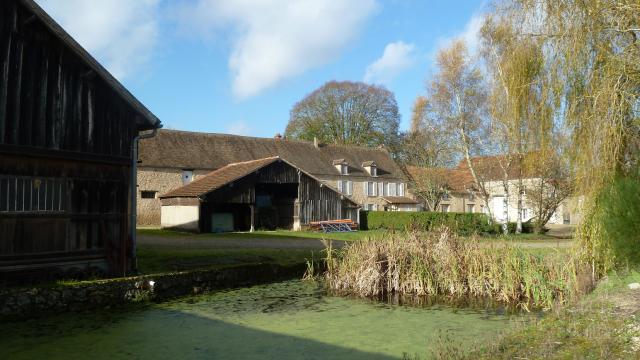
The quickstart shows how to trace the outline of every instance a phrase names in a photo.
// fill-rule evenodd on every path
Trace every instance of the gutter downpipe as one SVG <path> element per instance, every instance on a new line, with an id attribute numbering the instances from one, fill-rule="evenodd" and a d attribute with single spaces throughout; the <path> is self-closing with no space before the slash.
<path id="1" fill-rule="evenodd" d="M 137 271 L 137 250 L 136 252 L 137 244 L 136 228 L 137 220 L 137 172 L 138 148 L 139 140 L 155 137 L 157 133 L 158 128 L 153 128 L 151 133 L 139 134 L 133 139 L 132 146 L 131 182 L 130 195 L 130 235 L 132 246 L 131 257 L 132 255 L 132 270 Z"/>

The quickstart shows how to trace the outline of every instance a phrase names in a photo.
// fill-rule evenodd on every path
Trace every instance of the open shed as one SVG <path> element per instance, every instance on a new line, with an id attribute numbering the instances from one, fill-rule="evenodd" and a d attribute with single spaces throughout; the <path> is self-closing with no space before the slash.
<path id="1" fill-rule="evenodd" d="M 161 217 L 162 227 L 201 232 L 250 231 L 257 228 L 270 229 L 283 228 L 296 230 L 314 221 L 341 219 L 348 219 L 358 222 L 359 206 L 352 200 L 333 188 L 301 170 L 284 159 L 276 156 L 257 160 L 230 164 L 210 173 L 202 178 L 160 196 L 162 202 Z"/>
<path id="2" fill-rule="evenodd" d="M 86 271 L 121 275 L 130 271 L 136 262 L 132 228 L 135 224 L 130 216 L 132 189 L 135 185 L 134 149 L 139 132 L 160 127 L 160 121 L 136 99 L 32 0 L 2 0 L 0 4 L 0 278 L 25 279 L 32 276 L 40 278 L 58 276 Z"/>

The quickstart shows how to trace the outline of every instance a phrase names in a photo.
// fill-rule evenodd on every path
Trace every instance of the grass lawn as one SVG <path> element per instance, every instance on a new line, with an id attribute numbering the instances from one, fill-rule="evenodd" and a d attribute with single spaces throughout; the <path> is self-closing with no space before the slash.
<path id="1" fill-rule="evenodd" d="M 205 233 L 199 234 L 161 229 L 147 229 L 144 228 L 136 230 L 139 235 L 143 235 L 169 237 L 183 237 L 207 239 L 270 239 L 278 238 L 295 239 L 303 238 L 340 240 L 347 241 L 355 241 L 381 237 L 386 235 L 389 232 L 385 230 L 363 230 L 351 232 L 335 233 L 326 233 L 310 231 L 296 231 L 286 230 L 243 232 L 219 233 Z M 507 235 L 486 235 L 479 238 L 482 241 L 500 241 L 533 242 L 537 243 L 544 242 L 553 242 L 558 240 L 557 238 L 543 234 L 511 234 Z"/>
<path id="2" fill-rule="evenodd" d="M 234 265 L 245 264 L 272 263 L 286 265 L 304 262 L 308 260 L 321 258 L 323 254 L 318 251 L 295 249 L 219 249 L 185 248 L 169 246 L 148 246 L 140 245 L 137 250 L 138 258 L 138 270 L 145 274 L 197 269 L 204 269 L 219 268 Z"/>
<path id="3" fill-rule="evenodd" d="M 622 275 L 613 273 L 601 282 L 595 290 L 574 305 L 554 313 L 549 314 L 532 324 L 521 324 L 498 339 L 493 343 L 464 356 L 454 356 L 458 358 L 479 359 L 530 359 L 534 358 L 573 359 L 637 359 L 640 354 L 640 320 L 637 316 L 640 312 L 640 290 L 631 290 L 626 286 L 631 283 L 640 282 L 640 272 L 630 271 Z M 461 355 L 461 351 L 454 354 L 444 351 L 445 355 Z"/>

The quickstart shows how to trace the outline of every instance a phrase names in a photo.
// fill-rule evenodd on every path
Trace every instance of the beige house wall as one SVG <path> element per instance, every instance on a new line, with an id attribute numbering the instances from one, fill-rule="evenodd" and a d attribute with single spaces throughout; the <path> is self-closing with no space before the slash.
<path id="1" fill-rule="evenodd" d="M 473 212 L 478 213 L 487 213 L 485 201 L 479 196 L 472 196 L 467 193 L 451 193 L 449 199 L 441 201 L 437 211 L 443 211 L 443 205 L 449 205 L 448 212 L 469 212 L 468 206 L 473 204 Z M 563 201 L 549 221 L 550 224 L 562 224 L 566 222 L 570 224 L 578 224 L 581 220 L 582 197 L 572 197 Z M 504 221 L 504 212 L 496 213 L 497 209 L 503 210 L 505 191 L 504 186 L 502 181 L 494 181 L 484 184 L 491 195 L 488 206 L 490 206 L 492 217 L 499 222 Z M 508 210 L 508 221 L 513 222 L 517 221 L 518 211 L 518 198 L 517 194 L 518 180 L 510 180 L 507 185 L 509 193 Z M 531 219 L 534 215 L 525 193 L 522 198 L 525 212 L 523 222 Z M 535 184 L 536 179 L 523 179 L 523 186 L 531 186 Z"/>
<path id="2" fill-rule="evenodd" d="M 473 213 L 479 213 L 483 212 L 483 208 L 484 202 L 481 197 L 477 196 L 472 196 L 467 193 L 459 193 L 455 192 L 449 194 L 449 198 L 441 200 L 438 207 L 438 211 L 444 211 L 446 205 L 448 205 L 448 212 L 469 212 L 468 206 L 473 206 Z"/>
<path id="3" fill-rule="evenodd" d="M 139 168 L 137 174 L 137 225 L 146 226 L 161 226 L 161 203 L 158 197 L 162 194 L 179 187 L 183 185 L 182 180 L 183 170 L 170 168 L 148 168 Z M 155 191 L 157 196 L 153 199 L 145 199 L 141 198 L 141 191 Z M 207 170 L 193 170 L 193 180 L 197 179 L 210 172 Z"/>
<path id="4" fill-rule="evenodd" d="M 186 206 L 176 205 L 163 206 L 161 213 L 161 224 L 162 228 L 169 228 L 190 231 L 199 231 L 199 225 L 200 209 L 199 205 Z"/>

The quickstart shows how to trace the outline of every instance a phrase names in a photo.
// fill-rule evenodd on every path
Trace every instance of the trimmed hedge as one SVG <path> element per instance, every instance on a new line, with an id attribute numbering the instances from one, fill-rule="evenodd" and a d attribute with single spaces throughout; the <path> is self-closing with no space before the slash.
<path id="1" fill-rule="evenodd" d="M 461 235 L 469 235 L 475 233 L 496 233 L 496 226 L 490 224 L 487 215 L 478 213 L 452 213 L 430 212 L 423 211 L 419 212 L 400 212 L 378 211 L 361 211 L 360 217 L 361 229 L 366 230 L 385 229 L 402 230 L 411 229 L 424 231 L 428 231 L 436 228 L 442 225 L 446 225 Z"/>

